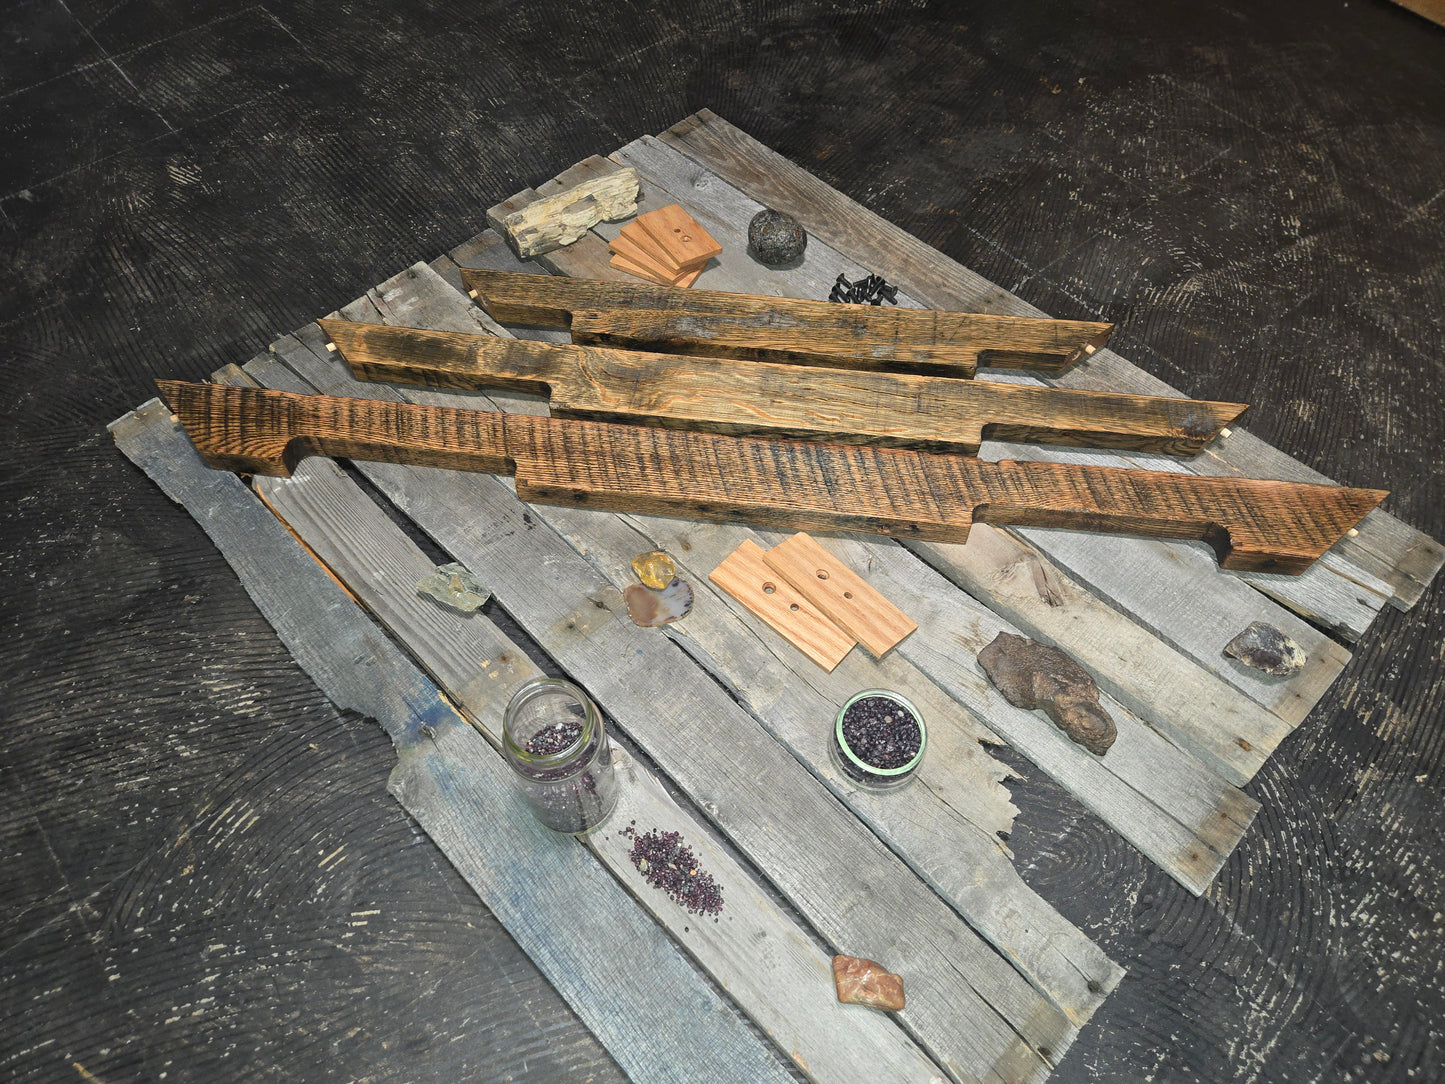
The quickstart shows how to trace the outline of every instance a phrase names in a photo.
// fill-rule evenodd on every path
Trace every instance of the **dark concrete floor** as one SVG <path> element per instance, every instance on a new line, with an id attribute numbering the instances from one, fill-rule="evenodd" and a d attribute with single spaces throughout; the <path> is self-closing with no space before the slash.
<path id="1" fill-rule="evenodd" d="M 706 105 L 889 219 L 1057 316 L 1113 319 L 1119 352 L 1191 394 L 1251 402 L 1251 430 L 1340 481 L 1395 490 L 1385 508 L 1437 538 L 1445 534 L 1441 478 L 1445 422 L 1445 32 L 1381 0 L 1160 3 L 681 2 L 616 4 L 0 0 L 0 362 L 8 391 L 0 411 L 0 718 L 0 1077 L 23 1080 L 264 1079 L 617 1080 L 617 1068 L 384 789 L 394 755 L 378 728 L 339 715 L 301 674 L 199 529 L 114 450 L 104 424 L 152 395 L 156 375 L 196 379 L 476 233 L 491 202 Z M 1445 1019 L 1444 590 L 1437 583 L 1413 612 L 1384 614 L 1337 685 L 1249 788 L 1265 808 L 1208 896 L 1196 901 L 1035 772 L 1013 791 L 1022 812 L 1012 841 L 1024 876 L 1130 972 L 1059 1068 L 1055 1080 L 1439 1080 Z M 344 844 L 351 861 L 317 865 Z"/>

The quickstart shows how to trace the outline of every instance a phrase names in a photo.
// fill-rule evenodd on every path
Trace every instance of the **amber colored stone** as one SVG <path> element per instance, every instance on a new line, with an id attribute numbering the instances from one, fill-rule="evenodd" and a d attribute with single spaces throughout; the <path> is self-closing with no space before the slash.
<path id="1" fill-rule="evenodd" d="M 661 551 L 650 551 L 633 557 L 631 564 L 635 573 L 644 585 L 655 590 L 662 590 L 668 587 L 676 576 L 675 564 L 669 555 Z"/>
<path id="2" fill-rule="evenodd" d="M 888 971 L 875 961 L 843 955 L 833 957 L 833 969 L 838 1000 L 843 1003 L 861 1004 L 886 1011 L 900 1011 L 906 1006 L 902 977 Z"/>

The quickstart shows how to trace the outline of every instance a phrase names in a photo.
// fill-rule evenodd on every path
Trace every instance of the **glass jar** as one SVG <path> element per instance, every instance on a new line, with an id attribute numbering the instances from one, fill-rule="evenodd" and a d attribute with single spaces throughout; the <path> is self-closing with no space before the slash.
<path id="1" fill-rule="evenodd" d="M 617 787 L 610 745 L 600 713 L 584 692 L 566 680 L 541 677 L 526 682 L 515 691 L 505 711 L 503 726 L 503 751 L 522 793 L 538 820 L 547 828 L 577 836 L 592 831 L 608 817 L 616 803 Z"/>
<path id="2" fill-rule="evenodd" d="M 848 779 L 874 790 L 896 789 L 911 780 L 923 759 L 926 748 L 926 729 L 922 715 L 912 703 L 897 693 L 878 688 L 857 693 L 842 705 L 835 718 L 830 751 L 835 764 Z"/>

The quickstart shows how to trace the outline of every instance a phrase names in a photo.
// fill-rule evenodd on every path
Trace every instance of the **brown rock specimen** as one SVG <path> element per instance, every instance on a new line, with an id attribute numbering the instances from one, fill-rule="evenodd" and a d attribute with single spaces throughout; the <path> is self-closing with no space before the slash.
<path id="1" fill-rule="evenodd" d="M 1063 650 L 1001 631 L 994 641 L 979 652 L 978 660 L 992 682 L 1012 705 L 1028 709 L 1040 709 L 1075 742 L 1102 757 L 1116 740 L 1117 732 L 1113 719 L 1100 705 L 1098 689 L 1092 677 Z"/>
<path id="2" fill-rule="evenodd" d="M 1286 676 L 1301 669 L 1307 660 L 1304 650 L 1281 630 L 1271 624 L 1256 621 L 1252 623 L 1224 648 L 1224 653 L 1251 667 L 1276 676 Z"/>
<path id="3" fill-rule="evenodd" d="M 861 1004 L 886 1011 L 900 1011 L 906 1006 L 902 979 L 899 975 L 891 973 L 873 960 L 837 954 L 832 961 L 838 1000 L 843 1003 Z"/>

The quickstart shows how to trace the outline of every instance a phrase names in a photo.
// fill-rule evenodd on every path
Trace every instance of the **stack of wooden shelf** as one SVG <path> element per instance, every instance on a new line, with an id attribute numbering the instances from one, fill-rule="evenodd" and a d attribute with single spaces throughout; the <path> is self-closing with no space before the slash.
<path id="1" fill-rule="evenodd" d="M 609 244 L 611 266 L 632 275 L 667 286 L 691 287 L 710 259 L 722 254 L 722 246 L 679 205 L 674 203 L 640 215 L 625 226 Z"/>

